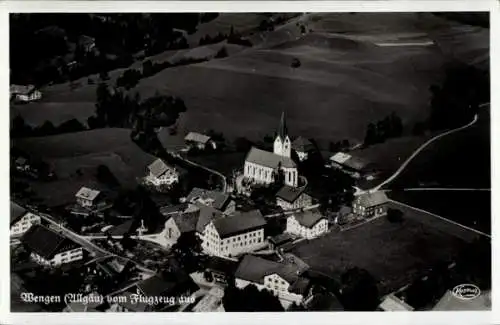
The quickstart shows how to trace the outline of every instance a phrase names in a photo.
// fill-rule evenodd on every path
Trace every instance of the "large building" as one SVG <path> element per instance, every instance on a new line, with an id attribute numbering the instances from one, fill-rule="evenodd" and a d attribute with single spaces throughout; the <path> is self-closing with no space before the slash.
<path id="1" fill-rule="evenodd" d="M 328 231 L 328 222 L 327 218 L 322 215 L 319 211 L 311 210 L 306 211 L 294 213 L 287 218 L 286 232 L 300 236 L 309 239 L 314 238 Z"/>
<path id="2" fill-rule="evenodd" d="M 28 211 L 14 202 L 10 202 L 10 233 L 11 237 L 16 237 L 20 236 L 30 229 L 31 226 L 35 224 L 41 224 L 41 217 Z"/>
<path id="3" fill-rule="evenodd" d="M 244 176 L 256 183 L 265 184 L 269 184 L 274 181 L 276 173 L 280 168 L 283 173 L 285 184 L 294 187 L 298 187 L 299 177 L 296 164 L 291 158 L 291 142 L 287 132 L 286 121 L 284 112 L 283 111 L 281 118 L 279 129 L 274 142 L 274 151 L 270 152 L 253 147 L 248 154 L 245 161 L 244 170 Z"/>
<path id="4" fill-rule="evenodd" d="M 310 282 L 307 278 L 301 277 L 301 270 L 297 265 L 289 263 L 282 263 L 276 262 L 252 255 L 246 255 L 241 262 L 238 267 L 235 274 L 236 287 L 243 288 L 249 285 L 255 285 L 259 290 L 266 289 L 270 291 L 279 298 L 282 305 L 286 308 L 293 303 L 301 304 L 311 293 L 311 286 Z"/>
<path id="5" fill-rule="evenodd" d="M 285 185 L 277 192 L 276 197 L 276 204 L 285 210 L 292 210 L 306 207 L 312 205 L 312 197 L 305 192 L 307 186 L 297 187 L 293 187 Z"/>
<path id="6" fill-rule="evenodd" d="M 373 217 L 382 216 L 387 214 L 387 203 L 388 199 L 385 193 L 381 191 L 375 192 L 370 192 L 362 194 L 356 197 L 353 203 L 353 212 L 358 216 L 368 218 Z"/>
<path id="7" fill-rule="evenodd" d="M 264 229 L 266 221 L 259 210 L 253 210 L 248 212 L 243 212 L 235 215 L 214 219 L 207 224 L 201 236 L 202 240 L 202 249 L 209 254 L 217 256 L 224 256 L 231 257 L 261 249 L 267 245 L 264 239 Z"/>

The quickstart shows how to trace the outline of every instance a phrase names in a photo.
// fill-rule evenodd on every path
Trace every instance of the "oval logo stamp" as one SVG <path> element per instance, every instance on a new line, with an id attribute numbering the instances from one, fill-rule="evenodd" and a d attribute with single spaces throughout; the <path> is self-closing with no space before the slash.
<path id="1" fill-rule="evenodd" d="M 470 284 L 461 284 L 456 286 L 455 286 L 452 291 L 453 296 L 460 299 L 465 300 L 470 300 L 476 298 L 480 295 L 481 291 L 480 290 L 476 285 Z"/>

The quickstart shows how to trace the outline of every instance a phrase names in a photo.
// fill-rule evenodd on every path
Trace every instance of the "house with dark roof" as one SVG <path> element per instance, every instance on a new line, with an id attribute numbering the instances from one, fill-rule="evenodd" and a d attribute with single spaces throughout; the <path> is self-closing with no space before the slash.
<path id="1" fill-rule="evenodd" d="M 315 148 L 313 144 L 307 139 L 301 136 L 298 136 L 292 143 L 292 149 L 294 149 L 298 156 L 300 160 L 301 161 L 302 161 L 306 160 L 310 152 L 314 150 Z"/>
<path id="2" fill-rule="evenodd" d="M 166 222 L 164 231 L 166 239 L 172 242 L 176 242 L 181 235 L 185 233 L 192 233 L 196 232 L 196 228 L 199 217 L 201 211 L 197 210 L 193 212 L 183 213 L 179 213 L 169 216 Z"/>
<path id="3" fill-rule="evenodd" d="M 277 192 L 276 197 L 276 204 L 281 207 L 285 210 L 293 210 L 306 207 L 312 205 L 312 200 L 311 196 L 306 193 L 306 186 L 298 187 L 293 187 L 285 185 Z"/>
<path id="4" fill-rule="evenodd" d="M 227 284 L 228 279 L 234 275 L 238 266 L 238 261 L 226 258 L 215 256 L 209 256 L 207 259 L 206 268 L 206 272 L 209 272 L 211 274 L 213 279 L 216 283 Z"/>
<path id="5" fill-rule="evenodd" d="M 232 214 L 235 210 L 235 203 L 228 194 L 217 191 L 210 190 L 194 187 L 185 199 L 186 202 L 193 203 L 200 203 L 214 208 L 220 211 L 225 214 Z"/>
<path id="6" fill-rule="evenodd" d="M 252 255 L 246 255 L 240 263 L 235 273 L 236 287 L 243 288 L 251 284 L 256 286 L 259 290 L 266 289 L 270 291 L 279 298 L 282 305 L 286 308 L 293 303 L 300 304 L 311 295 L 311 282 L 305 277 L 301 277 L 302 273 L 296 265 L 292 264 L 276 262 Z"/>
<path id="7" fill-rule="evenodd" d="M 356 178 L 362 177 L 373 172 L 375 168 L 374 164 L 370 163 L 359 157 L 354 155 L 353 153 L 337 152 L 329 158 L 330 166 L 334 168 L 338 169 Z"/>
<path id="8" fill-rule="evenodd" d="M 205 227 L 201 236 L 202 240 L 202 247 L 207 254 L 218 256 L 227 256 L 231 257 L 250 252 L 263 248 L 266 244 L 264 238 L 264 228 L 267 222 L 259 210 L 251 210 L 253 211 L 244 212 L 211 220 Z"/>
<path id="9" fill-rule="evenodd" d="M 286 232 L 300 236 L 309 239 L 315 238 L 316 237 L 327 232 L 328 230 L 328 222 L 327 218 L 320 213 L 317 209 L 293 213 L 287 219 Z"/>
<path id="10" fill-rule="evenodd" d="M 374 217 L 382 216 L 387 214 L 387 205 L 388 199 L 384 191 L 377 191 L 375 192 L 370 192 L 362 194 L 356 197 L 353 203 L 353 213 L 358 216 L 367 218 Z"/>
<path id="11" fill-rule="evenodd" d="M 33 85 L 16 85 L 14 84 L 10 86 L 10 99 L 14 101 L 23 102 L 27 102 L 34 101 L 38 100 L 42 98 L 42 93 Z"/>
<path id="12" fill-rule="evenodd" d="M 85 257 L 85 253 L 82 247 L 68 238 L 63 236 L 55 231 L 39 224 L 35 224 L 20 238 L 21 242 L 26 250 L 30 252 L 30 257 L 36 262 L 43 265 L 52 266 L 56 266 L 81 260 Z"/>
<path id="13" fill-rule="evenodd" d="M 11 201 L 10 204 L 10 236 L 16 238 L 24 234 L 32 225 L 41 223 L 41 219 L 39 215 L 34 214 L 20 206 L 16 203 Z"/>
<path id="14" fill-rule="evenodd" d="M 79 270 L 82 277 L 83 278 L 88 275 L 99 278 L 102 281 L 99 281 L 100 285 L 95 290 L 102 294 L 108 294 L 108 293 L 118 289 L 130 276 L 136 266 L 133 262 L 120 257 L 110 256 L 106 256 L 106 257 L 94 259 L 84 264 Z M 96 283 L 92 281 L 91 285 L 95 285 Z"/>
<path id="15" fill-rule="evenodd" d="M 157 159 L 147 167 L 148 174 L 145 178 L 146 183 L 151 184 L 154 186 L 163 186 L 161 185 L 171 186 L 174 184 L 179 182 L 179 173 L 176 168 L 168 165 L 161 159 Z"/>
<path id="16" fill-rule="evenodd" d="M 184 139 L 186 143 L 187 144 L 191 147 L 193 147 L 197 148 L 201 150 L 205 150 L 209 145 L 212 149 L 216 149 L 216 143 L 208 136 L 200 133 L 194 132 L 189 132 L 185 137 Z"/>
<path id="17" fill-rule="evenodd" d="M 277 250 L 282 246 L 288 243 L 292 243 L 296 238 L 294 235 L 287 233 L 283 233 L 272 237 L 268 237 L 267 242 L 268 240 L 268 244 L 269 250 Z"/>

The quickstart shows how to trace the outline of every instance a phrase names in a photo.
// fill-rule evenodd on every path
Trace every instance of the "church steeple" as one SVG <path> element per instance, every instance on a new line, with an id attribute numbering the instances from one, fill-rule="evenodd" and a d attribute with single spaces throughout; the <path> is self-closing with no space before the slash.
<path id="1" fill-rule="evenodd" d="M 280 124 L 278 130 L 277 135 L 274 142 L 274 153 L 281 156 L 290 157 L 291 155 L 291 144 L 290 139 L 288 136 L 288 132 L 286 124 L 286 116 L 284 110 L 281 115 Z"/>
<path id="2" fill-rule="evenodd" d="M 286 124 L 286 118 L 285 111 L 282 111 L 279 128 L 278 131 L 278 135 L 283 143 L 288 134 L 288 132 Z"/>

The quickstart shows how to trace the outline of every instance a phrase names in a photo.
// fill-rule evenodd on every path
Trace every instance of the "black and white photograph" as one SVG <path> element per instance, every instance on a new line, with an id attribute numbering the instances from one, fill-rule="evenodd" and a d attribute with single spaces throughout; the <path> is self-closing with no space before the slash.
<path id="1" fill-rule="evenodd" d="M 490 12 L 412 12 L 121 12 L 115 12 L 9 13 L 9 102 L 10 162 L 10 313 L 231 312 L 351 312 L 492 311 L 490 95 Z"/>

